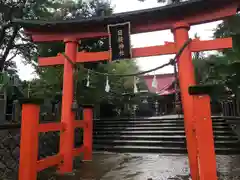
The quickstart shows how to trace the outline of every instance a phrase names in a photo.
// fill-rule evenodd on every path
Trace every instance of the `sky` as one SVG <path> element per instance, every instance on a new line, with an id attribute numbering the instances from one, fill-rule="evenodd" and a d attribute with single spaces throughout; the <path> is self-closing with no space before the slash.
<path id="1" fill-rule="evenodd" d="M 163 30 L 165 31 L 160 31 L 148 33 L 144 33 L 133 35 L 131 37 L 131 42 L 133 47 L 144 47 L 158 45 L 163 45 L 165 41 L 173 42 L 173 36 L 170 30 Z M 145 0 L 145 2 L 140 2 L 137 0 L 111 0 L 111 2 L 114 7 L 114 13 L 117 13 L 137 10 L 150 8 L 165 5 L 161 3 L 157 3 L 157 0 Z M 213 33 L 214 30 L 221 21 L 216 21 L 218 22 L 209 23 L 201 25 L 192 26 L 189 32 L 190 38 L 193 38 L 196 33 L 197 33 L 201 40 L 207 40 L 212 39 Z M 147 70 L 161 65 L 169 61 L 170 58 L 174 56 L 169 55 L 167 56 L 159 56 L 140 58 L 136 59 L 137 64 L 141 70 Z M 22 80 L 30 80 L 35 77 L 33 69 L 30 65 L 24 65 L 19 57 L 15 59 L 17 66 L 19 75 Z M 173 67 L 169 66 L 155 72 L 156 74 L 171 73 L 173 72 Z"/>

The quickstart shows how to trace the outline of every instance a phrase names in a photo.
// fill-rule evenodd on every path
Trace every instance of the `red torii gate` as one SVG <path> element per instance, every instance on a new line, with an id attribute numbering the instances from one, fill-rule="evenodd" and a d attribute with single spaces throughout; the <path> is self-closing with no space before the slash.
<path id="1" fill-rule="evenodd" d="M 204 23 L 219 20 L 236 14 L 239 4 L 238 0 L 192 0 L 192 1 L 151 9 L 119 14 L 107 17 L 100 17 L 89 19 L 80 20 L 58 21 L 51 22 L 47 21 L 23 20 L 14 20 L 14 23 L 20 24 L 31 37 L 34 42 L 64 41 L 66 46 L 65 53 L 74 63 L 92 62 L 105 60 L 109 60 L 110 56 L 110 51 L 102 52 L 77 52 L 78 40 L 87 38 L 108 37 L 107 29 L 107 25 L 125 22 L 131 22 L 131 33 L 135 34 L 139 33 L 171 29 L 174 36 L 175 42 L 170 42 L 165 45 L 131 49 L 133 58 L 142 57 L 171 54 L 175 54 L 189 38 L 188 32 L 191 25 Z M 37 126 L 38 118 L 36 115 L 38 111 L 38 106 L 29 104 L 23 105 L 21 152 L 19 176 L 19 180 L 35 180 L 37 171 L 41 170 L 50 166 L 61 164 L 60 169 L 61 173 L 72 172 L 73 157 L 82 151 L 86 152 L 85 160 L 92 160 L 92 121 L 91 112 L 86 112 L 88 123 L 80 123 L 76 124 L 71 108 L 73 97 L 73 70 L 72 63 L 63 56 L 59 54 L 57 57 L 39 58 L 39 66 L 43 66 L 64 65 L 64 69 L 62 105 L 62 118 L 60 124 L 51 124 L 39 127 Z M 216 165 L 213 138 L 210 105 L 209 97 L 205 95 L 201 96 L 197 95 L 191 96 L 188 91 L 189 86 L 195 85 L 194 72 L 191 53 L 201 51 L 215 50 L 227 48 L 232 48 L 232 38 L 223 38 L 207 41 L 193 40 L 184 50 L 178 60 L 181 94 L 184 112 L 185 129 L 188 153 L 191 175 L 193 180 L 201 179 L 217 180 Z M 38 128 L 39 132 L 43 132 L 61 130 L 61 139 L 60 154 L 54 157 L 50 157 L 44 161 L 44 160 L 37 161 L 36 135 L 29 139 L 29 135 L 34 131 L 33 127 Z M 73 151 L 73 132 L 76 127 L 85 127 L 88 133 L 85 134 L 84 147 Z M 30 114 L 35 114 L 33 119 L 29 119 Z"/>

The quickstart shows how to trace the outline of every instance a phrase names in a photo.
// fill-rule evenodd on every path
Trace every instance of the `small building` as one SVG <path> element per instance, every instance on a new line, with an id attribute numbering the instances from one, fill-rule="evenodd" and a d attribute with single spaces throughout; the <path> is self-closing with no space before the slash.
<path id="1" fill-rule="evenodd" d="M 180 101 L 180 96 L 179 90 L 178 88 L 176 93 L 175 84 L 175 76 L 172 72 L 171 74 L 161 74 L 155 75 L 156 77 L 157 83 L 156 88 L 152 86 L 153 78 L 154 80 L 154 75 L 145 75 L 144 78 L 146 84 L 148 89 L 149 93 L 154 94 L 155 94 L 154 99 L 153 97 L 151 98 L 147 97 L 148 99 L 148 104 L 150 104 L 155 111 L 156 116 L 157 115 L 176 114 L 176 100 L 176 95 L 178 95 Z M 177 102 L 179 106 L 181 102 Z"/>

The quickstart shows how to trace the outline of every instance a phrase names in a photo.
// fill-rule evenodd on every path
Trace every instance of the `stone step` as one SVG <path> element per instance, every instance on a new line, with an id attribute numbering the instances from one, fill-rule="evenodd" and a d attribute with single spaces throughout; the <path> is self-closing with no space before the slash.
<path id="1" fill-rule="evenodd" d="M 181 135 L 185 135 L 185 131 L 183 130 L 173 130 L 175 131 L 164 130 L 160 129 L 162 130 L 141 130 L 143 131 L 137 130 L 131 131 L 125 130 L 119 131 L 117 132 L 112 130 L 106 131 L 102 131 L 96 132 L 96 131 L 93 133 L 98 135 L 101 134 L 105 134 L 110 135 L 110 136 L 115 134 L 120 135 L 129 135 L 127 134 L 136 135 L 168 135 L 176 135 L 174 134 Z M 229 131 L 227 131 L 215 130 L 214 133 L 216 135 L 234 135 L 233 132 Z"/>
<path id="2" fill-rule="evenodd" d="M 153 140 L 160 141 L 164 140 L 169 141 L 183 141 L 187 138 L 186 137 L 185 135 L 175 135 L 177 134 L 169 135 L 151 135 L 149 134 L 133 136 L 131 134 L 125 135 L 120 135 L 122 136 L 112 134 L 110 135 L 109 135 L 100 134 L 92 136 L 94 137 L 94 141 L 107 139 L 110 140 L 115 140 L 113 139 L 122 140 L 144 140 L 149 141 Z M 224 136 L 220 135 L 218 136 L 214 136 L 214 139 L 217 140 L 221 141 L 232 140 L 238 141 L 238 140 L 237 136 Z"/>
<path id="3" fill-rule="evenodd" d="M 110 127 L 127 127 L 131 126 L 138 127 L 147 127 L 151 126 L 156 127 L 184 127 L 184 123 L 183 122 L 181 123 L 163 123 L 165 122 L 159 123 L 160 122 L 156 123 L 150 123 L 152 122 L 147 123 L 143 123 L 139 122 L 140 123 L 118 123 L 120 124 L 115 123 L 111 124 L 112 123 L 106 124 L 102 124 L 100 123 L 96 124 L 96 122 L 93 126 L 97 128 Z M 214 121 L 213 126 L 230 126 L 227 123 L 223 122 L 215 122 Z"/>
<path id="4" fill-rule="evenodd" d="M 186 148 L 182 147 L 183 148 L 175 147 L 166 147 L 156 146 L 152 147 L 146 146 L 127 146 L 121 145 L 123 146 L 118 146 L 94 145 L 94 149 L 100 151 L 98 150 L 103 151 L 115 152 L 126 153 L 124 152 L 133 153 L 178 153 L 182 154 L 183 153 L 187 153 L 187 152 Z"/>
<path id="5" fill-rule="evenodd" d="M 101 128 L 103 127 L 97 127 L 93 129 L 98 132 L 101 131 L 119 131 L 123 130 L 127 131 L 142 130 L 166 130 L 171 131 L 180 130 L 184 130 L 184 126 L 169 126 L 171 127 L 167 126 L 163 127 L 154 126 L 148 127 L 150 126 L 142 127 L 137 127 L 131 126 L 133 127 L 107 127 Z M 214 126 L 213 129 L 216 130 L 220 130 L 231 131 L 231 128 L 227 126 Z"/>
<path id="6" fill-rule="evenodd" d="M 153 118 L 148 118 L 126 119 L 123 118 L 119 119 L 112 119 L 98 120 L 94 121 L 94 133 L 93 137 L 94 143 L 94 149 L 101 151 L 120 152 L 153 153 L 174 153 L 181 154 L 186 153 L 186 140 L 184 126 L 184 119 L 170 118 L 166 119 L 155 117 Z M 212 121 L 214 133 L 215 148 L 217 154 L 240 154 L 240 144 L 237 136 L 232 130 L 229 125 L 224 119 L 220 118 L 212 118 Z"/>
<path id="7" fill-rule="evenodd" d="M 98 119 L 94 119 L 95 122 L 100 121 L 104 122 L 115 121 L 120 121 L 122 122 L 132 120 L 136 121 L 147 120 L 155 121 L 164 120 L 169 121 L 167 120 L 172 121 L 183 121 L 183 118 L 177 118 L 179 117 L 172 118 L 168 118 L 161 116 L 157 117 L 141 117 L 131 118 L 133 117 L 129 118 L 120 118 L 122 117 L 116 118 L 107 118 L 109 119 L 104 118 Z M 212 120 L 216 121 L 220 120 L 221 121 L 225 119 L 222 117 L 212 117 Z"/>
<path id="8" fill-rule="evenodd" d="M 158 141 L 154 140 L 117 140 L 97 140 L 95 141 L 94 142 L 94 146 L 97 145 L 113 145 L 117 146 L 122 145 L 143 146 L 154 146 L 171 147 L 186 147 L 186 141 L 172 141 L 162 140 Z M 215 143 L 215 147 L 227 147 L 236 148 L 240 148 L 239 143 L 239 142 L 235 140 L 231 140 L 221 141 L 217 140 L 213 143 Z"/>
<path id="9" fill-rule="evenodd" d="M 120 125 L 125 124 L 160 124 L 164 123 L 179 124 L 184 124 L 184 121 L 181 120 L 181 121 L 164 120 L 158 120 L 154 121 L 148 120 L 137 121 L 134 121 L 130 120 L 132 121 L 106 121 L 108 122 L 104 121 L 94 121 L 95 126 L 96 125 L 103 124 L 101 125 L 110 124 L 116 124 Z M 223 124 L 223 123 L 227 124 L 228 123 L 224 120 L 222 120 L 220 121 L 221 120 L 216 121 L 212 120 L 213 124 Z"/>
<path id="10" fill-rule="evenodd" d="M 186 148 L 176 147 L 169 147 L 155 146 L 151 147 L 147 146 L 111 146 L 99 145 L 95 145 L 94 149 L 100 151 L 119 152 L 124 153 L 128 152 L 129 153 L 155 153 L 174 154 L 180 154 L 187 153 L 187 152 Z M 238 154 L 240 153 L 240 149 L 226 148 L 215 148 L 215 152 L 218 154 L 228 154 L 226 155 L 233 154 Z"/>

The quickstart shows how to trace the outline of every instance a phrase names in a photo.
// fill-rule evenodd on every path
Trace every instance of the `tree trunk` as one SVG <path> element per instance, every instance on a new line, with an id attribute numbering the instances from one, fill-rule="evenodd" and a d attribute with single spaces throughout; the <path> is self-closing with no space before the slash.
<path id="1" fill-rule="evenodd" d="M 10 52 L 13 47 L 14 43 L 14 41 L 18 33 L 19 29 L 19 28 L 18 26 L 14 26 L 13 29 L 13 33 L 9 40 L 7 44 L 6 50 L 4 52 L 3 56 L 1 57 L 0 64 L 0 71 L 2 71 L 4 67 L 4 64 L 7 59 L 8 56 Z"/>

